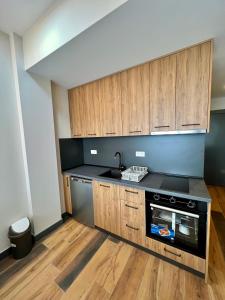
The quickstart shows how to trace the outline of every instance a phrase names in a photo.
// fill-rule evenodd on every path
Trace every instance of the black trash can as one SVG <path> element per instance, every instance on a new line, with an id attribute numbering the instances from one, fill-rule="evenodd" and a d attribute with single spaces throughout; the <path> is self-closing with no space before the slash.
<path id="1" fill-rule="evenodd" d="M 31 228 L 31 224 L 29 219 L 28 218 L 24 218 L 20 220 L 11 225 L 9 229 L 8 236 L 10 240 L 11 244 L 11 248 L 12 254 L 15 259 L 20 259 L 24 257 L 31 251 L 33 243 L 32 239 Z"/>

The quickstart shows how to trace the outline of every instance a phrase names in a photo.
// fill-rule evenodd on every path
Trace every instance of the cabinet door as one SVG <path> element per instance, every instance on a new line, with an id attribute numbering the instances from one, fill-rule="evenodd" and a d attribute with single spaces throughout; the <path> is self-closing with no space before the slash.
<path id="1" fill-rule="evenodd" d="M 175 110 L 176 72 L 176 55 L 170 55 L 170 56 L 160 59 L 153 61 L 150 65 L 150 114 L 151 130 L 152 132 L 163 131 L 170 131 L 175 130 Z"/>
<path id="2" fill-rule="evenodd" d="M 86 136 L 86 132 L 85 125 L 86 124 L 85 113 L 86 108 L 85 107 L 84 89 L 81 85 L 81 87 L 78 87 L 71 90 L 69 90 L 69 98 L 70 116 L 71 126 L 72 136 L 74 137 L 78 137 L 78 138 Z"/>
<path id="3" fill-rule="evenodd" d="M 202 129 L 207 129 L 209 125 L 209 115 L 211 91 L 211 42 L 207 42 L 185 50 L 177 54 L 177 69 L 176 92 L 176 128 L 179 130 Z"/>
<path id="4" fill-rule="evenodd" d="M 94 198 L 94 215 L 95 225 L 115 234 L 120 235 L 120 203 L 117 190 L 117 186 L 110 184 L 106 182 L 98 182 L 94 181 L 93 185 L 94 191 L 93 190 Z"/>
<path id="5" fill-rule="evenodd" d="M 120 74 L 116 74 L 102 79 L 100 81 L 100 99 L 101 107 L 100 111 L 101 117 L 101 136 L 118 136 L 122 135 L 122 131 L 121 108 L 121 89 Z"/>
<path id="6" fill-rule="evenodd" d="M 123 135 L 140 135 L 149 134 L 149 63 L 121 72 L 122 92 L 122 108 L 123 130 Z"/>
<path id="7" fill-rule="evenodd" d="M 71 198 L 70 183 L 70 176 L 66 175 L 63 176 L 64 192 L 64 197 L 65 205 L 65 209 L 67 213 L 72 214 L 72 202 Z"/>
<path id="8" fill-rule="evenodd" d="M 100 136 L 100 109 L 99 88 L 99 81 L 95 81 L 87 84 L 83 86 L 84 90 L 85 98 L 85 105 L 86 111 L 85 109 L 86 122 L 86 126 L 85 124 L 86 130 L 86 136 L 89 137 L 93 137 Z"/>

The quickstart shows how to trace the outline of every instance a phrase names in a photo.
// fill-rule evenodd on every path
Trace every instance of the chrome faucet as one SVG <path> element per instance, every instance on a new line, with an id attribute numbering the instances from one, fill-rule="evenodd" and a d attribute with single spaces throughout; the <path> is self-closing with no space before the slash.
<path id="1" fill-rule="evenodd" d="M 119 156 L 119 170 L 123 171 L 124 170 L 127 168 L 123 165 L 122 164 L 122 156 L 120 152 L 116 152 L 114 156 L 114 159 L 118 158 L 116 157 Z"/>

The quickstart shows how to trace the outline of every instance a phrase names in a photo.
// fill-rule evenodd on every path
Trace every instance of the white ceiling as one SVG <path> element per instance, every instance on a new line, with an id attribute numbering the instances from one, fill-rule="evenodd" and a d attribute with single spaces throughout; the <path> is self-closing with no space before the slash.
<path id="1" fill-rule="evenodd" d="M 84 32 L 60 49 L 55 52 L 33 67 L 31 71 L 46 77 L 68 88 L 82 84 L 152 59 L 210 38 L 215 38 L 215 46 L 213 68 L 213 84 L 212 89 L 214 97 L 225 96 L 225 0 L 157 0 L 129 0 L 128 2 Z M 22 13 L 18 14 L 20 5 L 29 4 L 29 8 L 33 13 L 33 20 L 38 17 L 37 11 L 45 10 L 44 5 L 48 6 L 55 1 L 47 0 L 30 1 L 20 0 L 0 0 L 0 29 L 4 30 L 3 25 L 11 28 L 16 27 L 16 32 L 22 34 L 31 24 L 31 11 L 29 15 L 27 6 L 25 11 L 21 9 Z M 13 13 L 10 8 L 13 2 Z"/>
<path id="2" fill-rule="evenodd" d="M 14 32 L 20 35 L 22 35 L 49 7 L 51 5 L 59 0 L 0 0 L 0 30 L 7 33 Z"/>

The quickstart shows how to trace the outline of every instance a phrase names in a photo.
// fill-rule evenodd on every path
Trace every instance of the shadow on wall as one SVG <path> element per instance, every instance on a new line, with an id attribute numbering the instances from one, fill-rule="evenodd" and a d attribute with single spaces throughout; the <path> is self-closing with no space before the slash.
<path id="1" fill-rule="evenodd" d="M 207 184 L 225 186 L 225 110 L 219 111 L 211 112 L 211 124 L 210 133 L 206 135 L 206 140 L 205 161 L 205 180 Z"/>

